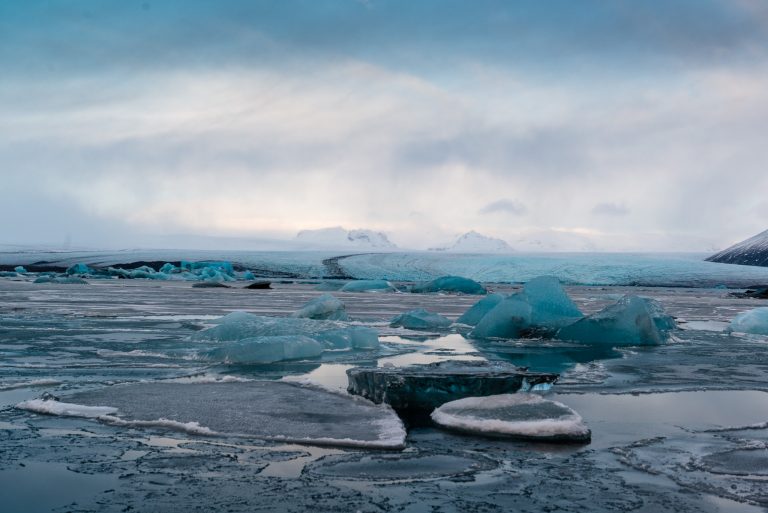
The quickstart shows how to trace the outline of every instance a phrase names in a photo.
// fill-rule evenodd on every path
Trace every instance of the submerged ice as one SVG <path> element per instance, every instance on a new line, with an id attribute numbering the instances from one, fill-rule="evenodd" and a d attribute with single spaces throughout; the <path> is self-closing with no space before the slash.
<path id="1" fill-rule="evenodd" d="M 399 314 L 390 321 L 390 327 L 402 327 L 408 329 L 418 330 L 441 329 L 447 328 L 452 324 L 451 320 L 439 314 L 427 311 L 423 309 L 417 309 Z"/>

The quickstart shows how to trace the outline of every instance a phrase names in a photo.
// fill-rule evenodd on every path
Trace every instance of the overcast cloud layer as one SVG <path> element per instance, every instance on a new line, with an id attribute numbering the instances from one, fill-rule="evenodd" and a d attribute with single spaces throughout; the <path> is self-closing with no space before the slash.
<path id="1" fill-rule="evenodd" d="M 233 237 L 290 237 L 301 229 L 340 225 L 384 230 L 400 247 L 434 246 L 470 229 L 511 242 L 540 235 L 584 240 L 604 250 L 712 250 L 768 229 L 768 3 L 761 0 L 593 1 L 256 1 L 44 1 L 0 2 L 0 213 L 4 222 L 0 244 L 155 245 L 165 233 Z"/>

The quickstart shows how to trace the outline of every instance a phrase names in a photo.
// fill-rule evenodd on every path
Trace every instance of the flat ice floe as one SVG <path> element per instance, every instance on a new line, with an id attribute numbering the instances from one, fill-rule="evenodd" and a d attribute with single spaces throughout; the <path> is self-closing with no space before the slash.
<path id="1" fill-rule="evenodd" d="M 386 449 L 404 449 L 406 432 L 401 421 L 389 407 L 374 405 L 367 400 L 285 382 L 253 381 L 245 383 L 146 383 L 112 386 L 67 397 L 65 402 L 39 399 L 18 404 L 18 408 L 45 414 L 96 418 L 113 425 L 136 427 L 163 427 L 207 435 L 214 434 L 309 444 Z"/>
<path id="2" fill-rule="evenodd" d="M 439 426 L 474 434 L 546 441 L 588 441 L 591 437 L 591 433 L 579 414 L 564 404 L 546 399 L 534 394 L 518 393 L 466 398 L 443 404 L 432 413 L 431 417 Z"/>

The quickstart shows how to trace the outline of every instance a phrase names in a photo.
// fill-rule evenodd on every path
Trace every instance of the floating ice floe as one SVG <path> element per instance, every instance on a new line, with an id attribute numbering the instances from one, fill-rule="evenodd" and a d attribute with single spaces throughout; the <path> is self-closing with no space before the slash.
<path id="1" fill-rule="evenodd" d="M 264 336 L 248 338 L 234 342 L 227 343 L 203 353 L 203 357 L 212 360 L 226 363 L 247 364 L 263 364 L 289 360 L 295 360 L 319 357 L 323 353 L 324 349 L 320 342 L 306 336 L 300 335 L 284 336 Z"/>
<path id="2" fill-rule="evenodd" d="M 244 383 L 146 383 L 111 386 L 67 397 L 67 403 L 50 400 L 38 400 L 21 403 L 16 408 L 47 414 L 90 417 L 117 426 L 162 428 L 182 430 L 196 434 L 246 437 L 295 443 L 380 449 L 404 449 L 406 432 L 401 421 L 389 407 L 373 404 L 363 399 L 284 382 L 268 381 L 252 381 Z"/>
<path id="3" fill-rule="evenodd" d="M 321 291 L 335 291 L 339 290 L 345 286 L 349 282 L 345 281 L 331 280 L 326 280 L 316 286 L 314 290 Z"/>
<path id="4" fill-rule="evenodd" d="M 0 271 L 0 277 L 12 278 L 13 277 L 18 277 L 18 273 L 14 271 Z"/>
<path id="5" fill-rule="evenodd" d="M 497 395 L 482 397 L 470 397 L 446 403 L 432 412 L 431 417 L 436 424 L 449 429 L 479 435 L 543 441 L 560 441 L 585 442 L 590 440 L 592 434 L 579 414 L 569 407 L 561 403 L 545 399 L 535 394 L 519 393 Z"/>
<path id="6" fill-rule="evenodd" d="M 560 339 L 592 344 L 631 345 L 656 345 L 664 343 L 669 337 L 670 332 L 676 325 L 674 319 L 665 313 L 660 304 L 653 300 L 633 295 L 626 295 L 615 304 L 609 306 L 598 312 L 582 319 L 571 325 L 562 328 L 556 335 Z"/>
<path id="7" fill-rule="evenodd" d="M 15 272 L 19 274 L 27 274 L 28 271 L 22 266 L 16 266 L 14 269 Z"/>
<path id="8" fill-rule="evenodd" d="M 518 338 L 531 335 L 542 336 L 551 336 L 560 328 L 576 321 L 584 316 L 569 297 L 555 277 L 542 276 L 527 282 L 522 291 L 503 299 L 490 309 L 490 303 L 482 308 L 489 310 L 475 323 L 475 328 L 469 335 L 475 338 Z M 480 304 L 478 304 L 472 320 L 480 315 Z"/>
<path id="9" fill-rule="evenodd" d="M 417 309 L 399 314 L 390 321 L 390 327 L 402 327 L 408 329 L 420 330 L 437 329 L 443 329 L 448 327 L 452 324 L 451 320 L 439 314 L 427 311 L 423 309 Z"/>
<path id="10" fill-rule="evenodd" d="M 89 274 L 93 272 L 91 268 L 85 264 L 81 263 L 77 263 L 72 265 L 66 269 L 65 273 L 68 275 L 80 275 Z"/>
<path id="11" fill-rule="evenodd" d="M 425 283 L 415 284 L 411 287 L 411 292 L 416 293 L 434 293 L 441 292 L 458 293 L 474 295 L 479 295 L 486 294 L 487 290 L 479 283 L 468 278 L 457 276 L 444 276 Z"/>
<path id="12" fill-rule="evenodd" d="M 355 281 L 351 281 L 342 286 L 339 290 L 342 292 L 394 292 L 396 289 L 391 283 L 385 280 L 357 280 Z"/>
<path id="13" fill-rule="evenodd" d="M 501 294 L 496 293 L 488 295 L 477 302 L 458 318 L 456 322 L 462 324 L 472 326 L 476 326 L 481 319 L 505 298 L 505 296 Z"/>
<path id="14" fill-rule="evenodd" d="M 346 321 L 349 319 L 345 309 L 344 303 L 332 295 L 328 294 L 324 294 L 306 303 L 299 311 L 293 313 L 292 317 L 313 319 L 320 320 L 327 320 Z"/>
<path id="15" fill-rule="evenodd" d="M 538 386 L 545 386 L 555 382 L 558 374 L 530 372 L 502 362 L 472 361 L 447 361 L 425 365 L 414 365 L 400 368 L 392 367 L 369 368 L 359 367 L 347 370 L 349 393 L 362 396 L 376 403 L 387 403 L 397 410 L 426 413 L 447 402 L 462 398 L 512 393 Z"/>
<path id="16" fill-rule="evenodd" d="M 731 322 L 728 328 L 728 332 L 737 332 L 764 335 L 768 335 L 768 307 L 761 307 L 738 314 Z"/>
<path id="17" fill-rule="evenodd" d="M 302 335 L 318 341 L 327 349 L 374 349 L 379 346 L 378 335 L 375 329 L 358 326 L 351 326 L 347 323 L 327 320 L 315 320 L 303 318 L 289 318 L 258 316 L 244 312 L 233 312 L 212 322 L 217 325 L 195 334 L 192 339 L 203 341 L 207 340 L 224 342 L 242 340 L 254 337 L 271 336 L 295 336 Z"/>

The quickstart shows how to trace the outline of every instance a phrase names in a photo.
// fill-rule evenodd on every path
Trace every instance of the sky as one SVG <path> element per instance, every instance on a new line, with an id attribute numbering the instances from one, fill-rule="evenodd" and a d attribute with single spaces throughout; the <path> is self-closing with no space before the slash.
<path id="1" fill-rule="evenodd" d="M 436 246 L 470 230 L 507 240 L 513 247 L 534 239 L 552 240 L 555 248 L 630 251 L 712 251 L 768 229 L 768 3 L 763 0 L 471 0 L 302 0 L 119 0 L 0 0 L 0 244 L 108 247 L 166 246 L 185 237 L 214 237 L 229 241 L 292 238 L 299 230 L 338 226 L 384 231 L 401 248 Z"/>

